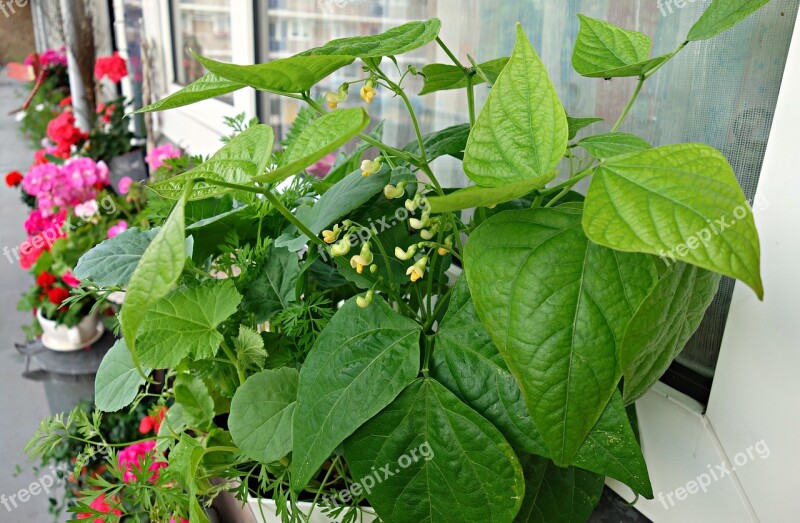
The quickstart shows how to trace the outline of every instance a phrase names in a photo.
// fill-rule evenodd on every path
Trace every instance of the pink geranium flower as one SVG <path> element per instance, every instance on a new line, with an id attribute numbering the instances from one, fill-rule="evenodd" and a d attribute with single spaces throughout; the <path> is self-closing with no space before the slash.
<path id="1" fill-rule="evenodd" d="M 153 439 L 134 444 L 126 448 L 119 454 L 118 463 L 120 470 L 123 471 L 123 481 L 126 483 L 131 483 L 136 481 L 136 475 L 133 471 L 134 467 L 141 472 L 141 468 L 146 457 L 156 458 L 154 450 L 156 443 Z M 152 473 L 147 481 L 154 482 L 159 478 L 159 469 L 168 467 L 166 462 L 153 461 L 148 468 L 148 471 Z"/>
<path id="2" fill-rule="evenodd" d="M 130 191 L 130 187 L 133 181 L 130 177 L 126 176 L 119 181 L 118 186 L 118 191 L 120 195 L 125 195 Z"/>
<path id="3" fill-rule="evenodd" d="M 117 224 L 109 228 L 107 235 L 109 239 L 113 238 L 128 229 L 128 225 L 126 221 L 120 220 Z"/>
<path id="4" fill-rule="evenodd" d="M 181 151 L 172 144 L 167 142 L 165 145 L 152 149 L 146 157 L 146 161 L 150 167 L 150 169 L 154 171 L 164 164 L 164 160 L 181 156 Z"/>

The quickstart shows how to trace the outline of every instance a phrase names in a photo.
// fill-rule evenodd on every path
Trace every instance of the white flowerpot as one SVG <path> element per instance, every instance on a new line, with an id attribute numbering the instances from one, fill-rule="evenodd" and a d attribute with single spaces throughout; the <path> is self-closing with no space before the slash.
<path id="1" fill-rule="evenodd" d="M 250 496 L 248 503 L 258 523 L 282 523 L 281 517 L 276 514 L 276 506 L 274 501 L 270 499 L 256 499 Z M 314 510 L 308 523 L 338 523 L 342 521 L 343 517 L 333 519 L 324 514 L 322 506 L 317 506 Z M 360 515 L 356 520 L 357 523 L 371 523 L 378 520 L 371 510 L 366 508 L 363 510 L 359 509 Z M 312 504 L 308 502 L 299 502 L 298 506 L 306 516 L 310 511 Z"/>
<path id="2" fill-rule="evenodd" d="M 43 331 L 42 342 L 44 346 L 51 350 L 65 352 L 81 350 L 99 340 L 105 331 L 97 311 L 83 318 L 77 326 L 67 327 L 63 325 L 58 325 L 55 321 L 44 318 L 40 308 L 37 313 L 37 318 Z"/>

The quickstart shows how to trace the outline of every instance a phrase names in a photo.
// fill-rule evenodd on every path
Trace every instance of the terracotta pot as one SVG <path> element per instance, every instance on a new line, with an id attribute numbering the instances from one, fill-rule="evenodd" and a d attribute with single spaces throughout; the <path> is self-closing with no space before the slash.
<path id="1" fill-rule="evenodd" d="M 42 344 L 49 349 L 62 352 L 67 352 L 80 350 L 96 342 L 104 334 L 104 327 L 100 320 L 97 311 L 83 318 L 78 325 L 71 327 L 66 327 L 44 317 L 40 308 L 36 315 L 43 332 Z"/>

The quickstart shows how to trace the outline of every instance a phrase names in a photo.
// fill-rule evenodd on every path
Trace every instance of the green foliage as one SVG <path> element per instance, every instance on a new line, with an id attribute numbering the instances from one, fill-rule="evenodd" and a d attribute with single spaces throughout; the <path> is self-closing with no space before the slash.
<path id="1" fill-rule="evenodd" d="M 579 15 L 581 24 L 572 59 L 573 68 L 582 76 L 605 78 L 635 76 L 643 75 L 659 65 L 671 58 L 667 55 L 648 60 L 652 43 L 649 37 L 641 33 L 625 30 L 607 22 Z"/>
<path id="2" fill-rule="evenodd" d="M 112 412 L 120 410 L 131 403 L 136 397 L 140 388 L 145 382 L 145 377 L 151 370 L 143 367 L 142 371 L 144 375 L 140 374 L 133 362 L 130 352 L 124 340 L 118 340 L 104 358 L 98 369 L 95 381 L 95 401 L 98 409 L 105 412 Z"/>
<path id="3" fill-rule="evenodd" d="M 292 478 L 292 486 L 296 492 L 303 488 L 337 447 L 360 426 L 392 401 L 416 377 L 418 366 L 419 325 L 395 312 L 382 298 L 376 298 L 372 305 L 364 311 L 358 307 L 355 300 L 348 301 L 336 314 L 318 339 L 301 369 L 296 410 L 293 422 L 293 460 L 295 467 Z M 362 402 L 362 398 L 370 398 L 368 405 Z"/>
<path id="4" fill-rule="evenodd" d="M 583 220 L 585 231 L 592 241 L 617 250 L 650 253 L 672 261 L 676 259 L 739 279 L 751 287 L 760 298 L 764 294 L 759 268 L 760 246 L 751 210 L 727 160 L 721 153 L 708 146 L 700 144 L 682 144 L 656 148 L 609 159 L 599 167 L 588 190 Z"/>
<path id="5" fill-rule="evenodd" d="M 647 79 L 690 43 L 681 41 L 673 53 L 650 59 L 650 37 L 583 16 L 572 62 L 579 73 L 591 77 L 637 76 L 640 84 L 615 124 L 579 139 L 580 132 L 601 119 L 568 117 L 535 50 L 519 26 L 513 56 L 465 66 L 438 38 L 440 21 L 413 22 L 378 35 L 341 39 L 291 58 L 248 67 L 199 58 L 212 73 L 154 107 L 180 106 L 247 86 L 301 99 L 307 104 L 276 153 L 270 127 L 230 119 L 235 135 L 207 161 L 179 160 L 150 187 L 166 199 L 149 207 L 152 231 L 131 230 L 88 253 L 75 270 L 101 286 L 128 286 L 120 318 L 124 339 L 108 355 L 98 375 L 98 405 L 107 410 L 121 409 L 153 394 L 169 409 L 159 431 L 158 452 L 168 451 L 169 468 L 151 484 L 143 472 L 134 485 L 124 483 L 113 452 L 107 454 L 113 479 L 94 482 L 79 510 L 102 493 L 138 501 L 153 522 L 178 516 L 206 522 L 202 504 L 229 489 L 243 502 L 248 496 L 272 496 L 285 523 L 303 522 L 297 502 L 312 499 L 349 523 L 369 504 L 384 522 L 519 521 L 587 521 L 599 499 L 605 477 L 617 479 L 645 498 L 654 496 L 635 426 L 625 406 L 648 391 L 696 330 L 723 274 L 740 279 L 761 295 L 759 235 L 728 161 L 710 147 L 690 143 L 653 148 L 637 136 L 619 131 Z M 376 96 L 397 96 L 409 110 L 416 140 L 406 145 L 384 143 L 381 124 L 363 136 L 370 120 L 364 108 L 324 110 L 311 96 L 317 82 L 359 58 L 362 67 L 364 88 L 378 87 Z M 381 61 L 436 41 L 455 63 L 424 65 L 425 92 L 467 88 L 464 123 L 423 135 L 403 81 L 421 72 L 411 66 L 398 81 L 382 69 Z M 689 35 L 691 40 L 719 33 L 745 18 L 763 2 L 714 2 Z M 461 164 L 475 186 L 456 190 L 441 187 L 433 160 L 446 156 Z M 34 452 L 48 451 L 64 439 L 66 422 L 56 420 L 31 444 Z M 92 432 L 98 421 L 81 417 L 79 436 L 91 450 L 111 448 Z M 328 154 L 336 154 L 336 164 L 324 181 L 303 172 Z M 150 368 L 165 368 L 162 387 L 140 392 Z M 491 91 L 479 115 L 472 95 L 475 84 Z M 454 283 L 450 264 L 458 260 L 465 274 Z M 583 180 L 591 181 L 585 200 L 575 188 Z M 388 469 L 372 486 L 364 481 Z"/>
<path id="6" fill-rule="evenodd" d="M 730 29 L 767 4 L 770 0 L 714 0 L 698 21 L 691 29 L 687 37 L 687 41 L 698 41 L 712 38 Z"/>
<path id="7" fill-rule="evenodd" d="M 467 175 L 479 185 L 494 187 L 538 177 L 552 171 L 562 158 L 567 146 L 568 127 L 565 113 L 545 68 L 520 26 L 517 27 L 517 43 L 510 60 L 498 78 L 470 135 L 464 158 L 464 168 Z"/>
<path id="8" fill-rule="evenodd" d="M 136 113 L 162 111 L 177 108 L 220 96 L 236 91 L 245 87 L 245 84 L 232 81 L 213 73 L 208 73 L 201 78 L 163 99 L 136 111 Z"/>

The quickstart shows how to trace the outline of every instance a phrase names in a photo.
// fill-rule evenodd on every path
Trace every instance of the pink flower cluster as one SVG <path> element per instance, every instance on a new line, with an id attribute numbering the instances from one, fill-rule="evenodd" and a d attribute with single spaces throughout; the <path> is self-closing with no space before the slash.
<path id="1" fill-rule="evenodd" d="M 132 470 L 134 466 L 139 472 L 147 455 L 151 455 L 151 459 L 155 459 L 155 454 L 154 449 L 157 443 L 153 440 L 136 443 L 126 448 L 119 454 L 118 463 L 119 467 L 123 472 L 123 482 L 130 483 L 137 481 L 136 473 Z M 159 469 L 168 467 L 166 462 L 153 461 L 147 470 L 153 473 L 147 481 L 154 482 L 159 478 Z"/>
<path id="2" fill-rule="evenodd" d="M 23 189 L 29 194 L 37 198 L 38 207 L 45 216 L 53 213 L 55 208 L 62 208 L 73 207 L 79 204 L 96 198 L 98 191 L 109 184 L 109 170 L 104 162 L 94 162 L 91 158 L 76 157 L 69 160 L 60 166 L 49 163 L 42 164 L 32 167 L 23 180 Z"/>
<path id="3" fill-rule="evenodd" d="M 181 151 L 172 144 L 167 142 L 165 145 L 152 149 L 145 158 L 152 172 L 154 171 L 164 164 L 165 159 L 175 158 L 181 156 Z"/>
<path id="4" fill-rule="evenodd" d="M 48 49 L 38 55 L 39 62 L 42 67 L 48 67 L 58 65 L 67 66 L 66 46 L 62 46 L 59 48 Z M 25 65 L 34 65 L 35 59 L 33 53 L 24 60 Z"/>
<path id="5" fill-rule="evenodd" d="M 30 214 L 24 223 L 24 227 L 29 237 L 35 236 L 45 232 L 45 231 L 60 230 L 62 229 L 66 220 L 67 211 L 63 208 L 54 214 L 46 214 L 39 209 L 35 209 Z"/>

